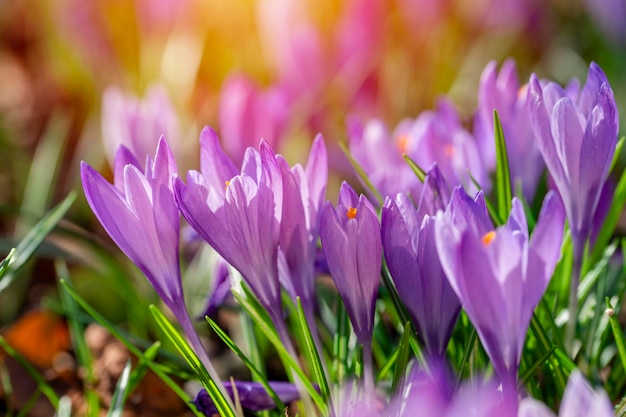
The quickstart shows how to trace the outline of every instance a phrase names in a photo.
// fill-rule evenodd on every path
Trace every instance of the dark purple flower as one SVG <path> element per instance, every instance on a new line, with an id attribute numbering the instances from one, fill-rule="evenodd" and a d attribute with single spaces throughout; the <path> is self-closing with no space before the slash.
<path id="1" fill-rule="evenodd" d="M 420 338 L 429 353 L 440 357 L 444 355 L 461 307 L 458 299 L 451 287 L 440 264 L 434 239 L 435 233 L 434 216 L 438 210 L 443 210 L 447 206 L 450 196 L 450 190 L 435 165 L 426 177 L 419 206 L 417 210 L 406 194 L 399 193 L 394 199 L 387 197 L 382 212 L 381 224 L 383 248 L 388 267 L 402 301 L 407 308 Z"/>
<path id="2" fill-rule="evenodd" d="M 435 229 L 437 249 L 442 267 L 468 316 L 474 325 L 485 349 L 489 356 L 505 390 L 515 390 L 517 372 L 527 329 L 535 307 L 543 295 L 560 255 L 564 223 L 564 210 L 558 195 L 552 192 L 546 197 L 531 239 L 529 237 L 524 209 L 519 200 L 514 199 L 509 219 L 505 225 L 494 230 L 487 213 L 481 191 L 475 200 L 458 188 L 453 193 L 447 211 L 438 213 Z"/>
<path id="3" fill-rule="evenodd" d="M 512 185 L 514 191 L 516 186 L 521 185 L 524 197 L 529 201 L 533 199 L 538 181 L 543 171 L 544 163 L 540 152 L 536 145 L 527 108 L 527 86 L 520 86 L 516 72 L 515 60 L 510 59 L 505 61 L 498 74 L 496 61 L 490 62 L 485 68 L 481 76 L 478 97 L 478 109 L 475 119 L 475 135 L 485 167 L 489 170 L 495 170 L 496 160 L 494 136 L 493 111 L 497 110 L 501 122 L 506 143 Z"/>
<path id="4" fill-rule="evenodd" d="M 321 242 L 331 275 L 343 300 L 359 342 L 365 344 L 370 342 L 373 329 L 375 300 L 378 292 L 382 260 L 382 245 L 380 235 L 380 228 L 376 212 L 371 203 L 363 195 L 359 196 L 345 181 L 341 186 L 336 210 L 329 201 L 324 206 L 321 217 L 320 232 Z"/>
<path id="5" fill-rule="evenodd" d="M 252 382 L 236 381 L 234 387 L 232 382 L 225 382 L 223 383 L 231 399 L 235 399 L 234 391 L 236 390 L 239 401 L 244 409 L 255 412 L 259 411 L 268 410 L 275 408 L 275 403 L 261 384 L 257 382 Z M 268 382 L 269 385 L 283 403 L 288 404 L 299 399 L 300 397 L 298 389 L 295 385 L 287 382 Z M 217 413 L 217 408 L 205 389 L 201 389 L 197 394 L 193 401 L 196 408 L 206 416 L 211 416 Z"/>
<path id="6" fill-rule="evenodd" d="M 604 72 L 593 62 L 590 66 L 587 82 L 580 91 L 573 85 L 564 90 L 556 83 L 548 83 L 542 86 L 537 77 L 533 74 L 530 80 L 528 101 L 531 120 L 539 148 L 563 201 L 572 235 L 576 257 L 581 259 L 585 243 L 591 230 L 592 222 L 616 147 L 618 127 L 618 115 L 613 93 Z"/>

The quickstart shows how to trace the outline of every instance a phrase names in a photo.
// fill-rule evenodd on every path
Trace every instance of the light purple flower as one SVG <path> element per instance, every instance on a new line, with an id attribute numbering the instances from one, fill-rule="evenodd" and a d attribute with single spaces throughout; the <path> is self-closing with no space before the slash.
<path id="1" fill-rule="evenodd" d="M 447 417 L 517 417 L 517 399 L 505 397 L 494 381 L 475 381 L 463 384 L 455 393 L 449 376 L 443 366 L 439 362 L 429 363 L 428 370 L 419 369 L 412 371 L 401 392 L 397 393 L 390 403 L 388 417 L 436 416 Z"/>
<path id="2" fill-rule="evenodd" d="M 416 120 L 402 120 L 392 135 L 403 151 L 423 169 L 428 169 L 436 162 L 447 183 L 451 186 L 461 185 L 469 192 L 474 192 L 478 190 L 473 184 L 470 175 L 486 190 L 490 190 L 490 182 L 487 171 L 481 160 L 475 138 L 463 127 L 458 113 L 451 102 L 446 99 L 440 99 L 435 110 L 422 112 Z"/>
<path id="3" fill-rule="evenodd" d="M 248 147 L 256 146 L 261 139 L 267 141 L 273 149 L 277 149 L 285 133 L 287 125 L 290 105 L 286 94 L 280 86 L 276 85 L 262 90 L 244 75 L 232 75 L 225 81 L 220 94 L 219 107 L 219 116 L 221 136 L 224 149 L 235 160 L 241 162 L 245 151 Z"/>
<path id="4" fill-rule="evenodd" d="M 518 199 L 513 200 L 511 213 L 506 224 L 494 230 L 487 212 L 482 191 L 474 200 L 458 187 L 453 192 L 450 203 L 445 213 L 439 211 L 435 228 L 436 244 L 442 267 L 468 316 L 474 325 L 485 349 L 506 391 L 515 391 L 516 378 L 527 329 L 535 307 L 543 295 L 560 255 L 564 223 L 564 210 L 557 194 L 550 192 L 546 198 L 532 236 L 530 240 L 523 206 Z"/>
<path id="5" fill-rule="evenodd" d="M 234 391 L 236 390 L 239 401 L 244 409 L 255 412 L 259 411 L 275 409 L 275 404 L 273 400 L 266 391 L 262 384 L 256 382 L 234 381 L 234 387 L 232 382 L 224 382 L 226 390 L 234 401 Z M 288 404 L 299 399 L 300 397 L 298 389 L 295 385 L 287 382 L 274 382 L 270 381 L 268 383 L 272 389 L 283 403 Z M 218 412 L 217 408 L 205 389 L 201 389 L 197 394 L 193 401 L 196 408 L 206 416 L 212 416 Z"/>
<path id="6" fill-rule="evenodd" d="M 359 196 L 345 181 L 340 187 L 339 200 L 335 209 L 329 201 L 323 207 L 320 226 L 320 237 L 331 275 L 342 298 L 359 342 L 365 344 L 371 343 L 374 320 L 374 308 L 379 285 L 382 260 L 382 246 L 377 215 L 372 205 L 363 195 Z"/>
<path id="7" fill-rule="evenodd" d="M 281 304 L 277 260 L 282 208 L 282 183 L 275 156 L 267 143 L 262 140 L 259 151 L 250 148 L 246 151 L 241 174 L 233 176 L 234 164 L 219 149 L 219 140 L 211 129 L 205 128 L 201 135 L 201 159 L 202 173 L 190 170 L 187 175 L 187 185 L 178 177 L 173 184 L 179 208 L 190 225 L 229 263 L 241 273 L 245 281 L 274 319 L 281 317 Z"/>
<path id="8" fill-rule="evenodd" d="M 110 162 L 114 160 L 119 145 L 124 144 L 142 164 L 146 157 L 151 154 L 156 147 L 158 139 L 162 136 L 167 137 L 170 144 L 174 149 L 181 138 L 178 118 L 165 90 L 154 85 L 148 90 L 146 95 L 143 99 L 125 94 L 117 88 L 110 88 L 105 91 L 102 100 L 102 133 L 106 152 Z"/>
<path id="9" fill-rule="evenodd" d="M 389 131 L 382 121 L 375 119 L 371 120 L 364 124 L 356 116 L 350 116 L 347 121 L 347 126 L 350 152 L 353 157 L 365 171 L 371 183 L 381 195 L 385 196 L 400 193 L 407 193 L 415 198 L 420 195 L 422 185 L 402 156 L 404 143 L 394 144 Z"/>
<path id="10" fill-rule="evenodd" d="M 475 127 L 474 131 L 484 165 L 489 170 L 494 170 L 496 166 L 496 158 L 494 136 L 493 111 L 497 110 L 502 126 L 507 148 L 508 159 L 513 190 L 520 183 L 523 194 L 528 201 L 532 201 L 538 181 L 543 171 L 544 165 L 542 157 L 536 145 L 527 108 L 527 86 L 520 86 L 516 72 L 515 60 L 509 59 L 502 66 L 498 73 L 496 61 L 490 62 L 485 68 L 481 76 L 478 97 L 478 111 L 475 118 Z"/>
<path id="11" fill-rule="evenodd" d="M 167 305 L 174 311 L 178 310 L 183 299 L 179 263 L 179 221 L 180 215 L 176 206 L 171 184 L 171 177 L 176 171 L 176 162 L 166 142 L 162 137 L 159 143 L 154 161 L 150 157 L 144 171 L 138 165 L 128 150 L 121 146 L 116 162 L 115 187 L 85 162 L 81 162 L 81 177 L 86 198 L 95 215 L 113 240 L 128 257 L 132 261 L 138 266 Z"/>
<path id="12" fill-rule="evenodd" d="M 589 416 L 598 417 L 614 417 L 615 415 L 613 407 L 606 393 L 601 389 L 594 391 L 587 383 L 582 375 L 579 371 L 575 371 L 570 376 L 561 404 L 559 412 L 559 417 L 585 417 Z M 521 401 L 519 411 L 519 417 L 556 417 L 554 413 L 544 404 L 532 398 L 526 398 Z"/>
<path id="13" fill-rule="evenodd" d="M 314 281 L 321 208 L 324 201 L 328 171 L 326 147 L 322 136 L 318 135 L 314 141 L 305 168 L 298 164 L 290 168 L 282 156 L 277 157 L 283 185 L 283 204 L 281 218 L 278 261 L 280 282 L 292 297 L 301 297 L 304 309 L 309 321 L 313 320 L 314 302 Z"/>
<path id="14" fill-rule="evenodd" d="M 154 159 L 148 156 L 144 171 L 136 163 L 136 159 L 128 149 L 122 146 L 118 152 L 115 165 L 115 185 L 109 183 L 101 175 L 85 162 L 81 162 L 81 177 L 86 198 L 95 215 L 113 240 L 127 256 L 141 270 L 162 300 L 171 310 L 181 325 L 201 361 L 220 390 L 224 391 L 217 374 L 193 326 L 185 305 L 180 272 L 179 253 L 180 214 L 174 198 L 172 186 L 172 177 L 177 171 L 174 157 L 164 138 L 160 138 Z"/>
<path id="15" fill-rule="evenodd" d="M 443 178 L 435 165 L 426 177 L 420 202 L 417 211 L 406 194 L 399 193 L 394 199 L 387 197 L 382 212 L 381 224 L 383 248 L 388 267 L 402 301 L 408 310 L 418 334 L 429 354 L 443 357 L 461 308 L 459 300 L 449 284 L 438 258 L 435 242 L 435 215 L 438 210 L 444 210 L 450 198 L 450 192 Z"/>
<path id="16" fill-rule="evenodd" d="M 590 66 L 586 84 L 580 91 L 573 85 L 564 90 L 554 82 L 542 86 L 534 73 L 530 80 L 528 101 L 531 120 L 539 148 L 563 201 L 572 235 L 576 258 L 581 258 L 585 243 L 591 230 L 592 222 L 616 147 L 618 127 L 618 114 L 612 91 L 602 70 L 594 62 Z"/>

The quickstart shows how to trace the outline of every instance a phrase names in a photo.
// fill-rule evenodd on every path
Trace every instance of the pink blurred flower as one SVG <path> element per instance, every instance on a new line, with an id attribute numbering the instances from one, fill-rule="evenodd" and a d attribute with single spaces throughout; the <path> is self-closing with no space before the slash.
<path id="1" fill-rule="evenodd" d="M 181 138 L 178 117 L 165 91 L 161 87 L 153 86 L 148 91 L 144 99 L 124 94 L 120 89 L 113 87 L 106 90 L 102 100 L 102 132 L 106 154 L 110 162 L 114 160 L 116 151 L 121 144 L 125 145 L 139 161 L 144 161 L 156 146 L 159 139 L 162 135 L 166 137 L 173 150 L 177 148 L 177 144 Z"/>

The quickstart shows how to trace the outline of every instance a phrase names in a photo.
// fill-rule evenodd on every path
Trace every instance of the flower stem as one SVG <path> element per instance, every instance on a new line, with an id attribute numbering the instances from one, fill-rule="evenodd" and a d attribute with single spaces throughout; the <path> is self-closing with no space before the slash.
<path id="1" fill-rule="evenodd" d="M 570 284 L 568 308 L 569 316 L 566 329 L 565 342 L 565 347 L 569 356 L 573 358 L 574 352 L 574 343 L 576 330 L 578 311 L 578 287 L 580 282 L 581 276 L 584 253 L 584 240 L 582 240 L 573 236 L 574 250 L 572 273 L 571 275 Z"/>
<path id="2" fill-rule="evenodd" d="M 363 343 L 363 375 L 364 391 L 367 396 L 373 395 L 374 391 L 373 366 L 373 359 L 371 341 L 368 343 Z"/>

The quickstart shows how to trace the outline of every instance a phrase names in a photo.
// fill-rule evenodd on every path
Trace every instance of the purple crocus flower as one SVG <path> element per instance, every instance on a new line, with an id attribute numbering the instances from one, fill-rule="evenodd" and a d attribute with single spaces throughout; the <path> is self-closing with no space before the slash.
<path id="1" fill-rule="evenodd" d="M 371 120 L 364 124 L 355 116 L 350 116 L 347 121 L 347 125 L 350 153 L 368 175 L 368 179 L 380 194 L 384 196 L 400 193 L 408 193 L 415 198 L 420 195 L 422 185 L 403 158 L 401 153 L 405 151 L 404 143 L 398 142 L 395 147 L 390 133 L 382 121 L 375 119 Z"/>
<path id="2" fill-rule="evenodd" d="M 235 381 L 237 382 L 223 382 L 226 390 L 231 398 L 235 399 L 234 392 L 236 390 L 239 401 L 244 409 L 255 412 L 259 411 L 275 409 L 275 404 L 273 400 L 266 391 L 262 384 L 254 382 Z M 268 382 L 269 385 L 283 403 L 288 404 L 299 399 L 300 397 L 298 389 L 295 385 L 287 382 Z M 197 394 L 193 401 L 196 408 L 206 416 L 212 416 L 218 412 L 217 408 L 205 389 L 201 389 Z"/>
<path id="3" fill-rule="evenodd" d="M 420 338 L 430 354 L 441 357 L 444 355 L 461 307 L 458 299 L 451 287 L 440 264 L 434 239 L 435 229 L 434 216 L 438 210 L 444 210 L 450 198 L 450 192 L 441 174 L 435 165 L 426 177 L 419 206 L 417 210 L 406 194 L 400 193 L 393 199 L 387 197 L 382 212 L 381 224 L 383 248 L 388 267 L 402 301 L 407 308 Z"/>
<path id="4" fill-rule="evenodd" d="M 468 316 L 474 325 L 485 349 L 508 395 L 515 393 L 516 377 L 526 333 L 534 309 L 543 295 L 559 258 L 564 225 L 564 210 L 558 196 L 553 191 L 547 195 L 532 236 L 530 240 L 523 206 L 519 200 L 514 199 L 509 219 L 505 225 L 494 230 L 487 212 L 482 191 L 474 200 L 458 187 L 453 192 L 447 211 L 438 213 L 435 229 L 436 243 L 441 265 Z"/>
<path id="5" fill-rule="evenodd" d="M 542 157 L 536 145 L 527 108 L 527 86 L 520 86 L 516 72 L 515 60 L 509 59 L 502 66 L 498 74 L 496 61 L 490 62 L 483 71 L 480 81 L 478 97 L 478 109 L 475 119 L 475 135 L 484 166 L 489 170 L 494 170 L 496 163 L 493 118 L 493 111 L 497 110 L 502 126 L 506 142 L 512 184 L 514 191 L 517 184 L 521 185 L 524 197 L 529 201 L 533 199 L 538 181 L 542 173 L 544 165 Z"/>
<path id="6" fill-rule="evenodd" d="M 320 238 L 330 271 L 338 291 L 342 299 L 358 340 L 364 346 L 365 378 L 365 390 L 373 389 L 371 357 L 371 342 L 374 320 L 375 301 L 379 285 L 382 260 L 382 247 L 379 224 L 376 211 L 364 195 L 359 196 L 345 181 L 341 186 L 336 209 L 327 201 L 322 210 L 320 226 Z"/>
<path id="7" fill-rule="evenodd" d="M 203 364 L 218 387 L 224 391 L 219 378 L 193 326 L 185 305 L 180 272 L 179 251 L 180 216 L 174 197 L 172 186 L 172 177 L 177 171 L 174 157 L 163 136 L 159 141 L 154 159 L 148 157 L 144 171 L 137 164 L 137 160 L 129 150 L 122 146 L 118 152 L 115 165 L 115 185 L 111 184 L 85 162 L 81 162 L 81 177 L 86 198 L 95 215 L 112 239 L 128 257 L 141 270 L 162 300 L 170 309 L 178 320 Z"/>
<path id="8" fill-rule="evenodd" d="M 477 191 L 471 179 L 470 174 L 486 191 L 491 187 L 487 171 L 482 163 L 475 138 L 463 127 L 457 110 L 449 100 L 443 98 L 438 101 L 436 110 L 422 112 L 417 119 L 401 121 L 394 133 L 394 137 L 402 150 L 422 168 L 429 167 L 435 162 L 450 186 L 463 185 L 469 193 Z"/>
<path id="9" fill-rule="evenodd" d="M 286 93 L 278 86 L 273 86 L 263 91 L 250 80 L 243 75 L 233 75 L 226 80 L 220 93 L 219 110 L 220 129 L 224 147 L 226 151 L 231 157 L 240 162 L 246 149 L 251 146 L 256 146 L 257 142 L 262 138 L 269 142 L 273 149 L 277 148 L 286 131 L 289 109 L 289 104 Z"/>
<path id="10" fill-rule="evenodd" d="M 144 99 L 124 94 L 121 90 L 114 88 L 106 89 L 102 99 L 102 134 L 106 152 L 110 162 L 114 161 L 117 150 L 122 143 L 142 162 L 156 147 L 158 138 L 162 135 L 168 138 L 171 145 L 175 145 L 181 138 L 178 117 L 164 89 L 153 85 L 148 91 Z"/>
<path id="11" fill-rule="evenodd" d="M 564 204 L 575 250 L 575 256 L 580 258 L 591 229 L 592 221 L 609 168 L 616 148 L 618 127 L 618 115 L 613 93 L 604 72 L 593 62 L 589 69 L 587 82 L 579 93 L 575 87 L 564 90 L 554 82 L 542 86 L 535 74 L 531 76 L 528 97 L 530 117 L 537 140 L 537 144 Z"/>
<path id="12" fill-rule="evenodd" d="M 575 371 L 570 376 L 561 404 L 558 417 L 585 417 L 589 416 L 598 417 L 611 417 L 615 416 L 615 412 L 610 400 L 605 392 L 601 390 L 594 391 L 587 383 L 582 375 L 579 371 Z M 518 417 L 556 417 L 554 413 L 544 404 L 532 398 L 524 398 L 520 404 Z"/>
<path id="13" fill-rule="evenodd" d="M 278 266 L 280 281 L 283 286 L 293 298 L 300 297 L 309 322 L 313 324 L 314 314 L 314 287 L 315 267 L 321 208 L 324 201 L 328 171 L 326 147 L 322 136 L 318 135 L 314 141 L 305 167 L 297 164 L 290 168 L 282 156 L 277 157 L 283 184 L 283 203 L 280 230 Z"/>
<path id="14" fill-rule="evenodd" d="M 517 398 L 505 398 L 494 381 L 481 381 L 475 380 L 471 383 L 464 384 L 454 393 L 453 384 L 442 362 L 436 361 L 428 364 L 428 370 L 417 369 L 412 370 L 401 392 L 396 393 L 389 406 L 389 411 L 386 415 L 390 417 L 428 416 L 455 417 L 517 417 Z"/>
<path id="15" fill-rule="evenodd" d="M 219 149 L 218 139 L 214 131 L 205 127 L 201 135 L 201 159 L 202 173 L 190 170 L 187 175 L 187 185 L 178 177 L 173 184 L 179 208 L 191 226 L 229 263 L 239 271 L 250 288 L 275 321 L 282 318 L 277 260 L 282 202 L 282 183 L 275 156 L 267 143 L 262 140 L 259 151 L 247 148 L 241 173 L 233 176 L 234 164 Z"/>

